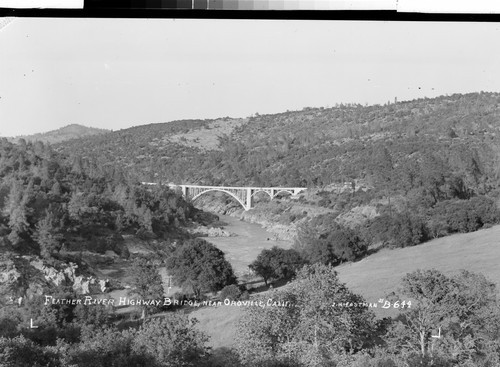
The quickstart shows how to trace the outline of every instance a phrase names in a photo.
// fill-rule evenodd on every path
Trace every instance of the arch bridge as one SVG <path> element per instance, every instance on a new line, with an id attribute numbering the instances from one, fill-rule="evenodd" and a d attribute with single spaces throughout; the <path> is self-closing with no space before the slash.
<path id="1" fill-rule="evenodd" d="M 262 192 L 267 193 L 272 201 L 278 194 L 285 193 L 292 194 L 290 195 L 294 196 L 307 189 L 300 187 L 242 187 L 220 186 L 188 185 L 184 185 L 168 184 L 169 187 L 174 188 L 180 188 L 183 196 L 188 199 L 194 200 L 206 193 L 214 191 L 223 192 L 229 195 L 239 202 L 246 211 L 252 208 L 253 204 L 253 198 L 257 193 Z M 151 183 L 143 182 L 143 184 L 155 184 Z"/>

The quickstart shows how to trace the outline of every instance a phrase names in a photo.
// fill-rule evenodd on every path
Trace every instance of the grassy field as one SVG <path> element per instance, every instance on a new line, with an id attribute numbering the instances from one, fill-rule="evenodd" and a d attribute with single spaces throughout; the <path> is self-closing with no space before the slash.
<path id="1" fill-rule="evenodd" d="M 436 269 L 448 275 L 455 274 L 461 269 L 482 273 L 489 279 L 500 286 L 500 225 L 468 234 L 458 234 L 434 240 L 414 247 L 390 250 L 384 249 L 359 262 L 344 264 L 337 268 L 340 280 L 346 283 L 350 289 L 356 293 L 363 295 L 368 302 L 375 302 L 398 288 L 401 277 L 407 273 L 419 269 Z"/>
<path id="2" fill-rule="evenodd" d="M 336 268 L 341 280 L 354 292 L 360 294 L 369 302 L 376 302 L 398 288 L 401 277 L 407 273 L 419 269 L 437 269 L 448 275 L 453 274 L 462 269 L 483 273 L 486 277 L 500 286 L 500 225 L 468 234 L 459 234 L 431 241 L 424 244 L 409 248 L 390 250 L 383 250 L 367 258 L 357 262 L 344 264 Z M 236 331 L 236 323 L 243 309 L 235 307 L 223 307 L 198 309 L 190 313 L 200 321 L 199 328 L 211 336 L 212 347 L 231 346 L 234 342 Z M 381 309 L 377 309 L 377 316 L 382 317 L 392 314 Z"/>

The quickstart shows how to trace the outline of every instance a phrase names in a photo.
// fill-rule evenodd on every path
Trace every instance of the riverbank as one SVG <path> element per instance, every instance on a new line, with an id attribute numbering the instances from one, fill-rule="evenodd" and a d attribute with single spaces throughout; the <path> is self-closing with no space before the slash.
<path id="1" fill-rule="evenodd" d="M 237 276 L 248 274 L 248 265 L 254 261 L 263 249 L 269 249 L 275 246 L 288 249 L 292 246 L 293 241 L 289 240 L 278 240 L 273 237 L 273 234 L 260 225 L 242 220 L 237 217 L 226 215 L 219 215 L 221 221 L 228 223 L 223 229 L 235 235 L 231 237 L 208 237 L 204 239 L 213 244 L 223 251 L 226 255 L 226 259 L 230 262 Z"/>
<path id="2" fill-rule="evenodd" d="M 253 209 L 246 211 L 237 203 L 223 195 L 214 194 L 213 196 L 209 196 L 201 197 L 196 200 L 196 206 L 202 210 L 214 213 L 220 216 L 232 217 L 246 222 L 260 225 L 268 232 L 268 236 L 271 240 L 282 241 L 294 241 L 301 223 L 308 221 L 311 218 L 323 214 L 334 212 L 334 210 L 306 204 L 302 203 L 297 200 L 292 200 L 284 198 L 271 201 L 264 200 L 256 203 Z"/>

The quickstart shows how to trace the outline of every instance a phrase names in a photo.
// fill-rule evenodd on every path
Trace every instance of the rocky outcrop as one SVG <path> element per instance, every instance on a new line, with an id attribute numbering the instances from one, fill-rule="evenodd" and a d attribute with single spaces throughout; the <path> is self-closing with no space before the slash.
<path id="1" fill-rule="evenodd" d="M 78 267 L 78 265 L 70 262 L 68 266 L 60 270 L 55 269 L 54 267 L 46 266 L 41 259 L 35 259 L 30 261 L 30 265 L 36 269 L 40 270 L 43 274 L 46 280 L 52 283 L 57 286 L 64 284 L 68 284 L 68 280 L 70 282 L 74 281 L 75 277 L 75 271 Z M 24 258 L 31 259 L 26 257 Z"/>
<path id="2" fill-rule="evenodd" d="M 296 223 L 287 224 L 287 225 L 274 222 L 271 219 L 267 218 L 260 213 L 246 212 L 242 212 L 239 216 L 241 220 L 251 223 L 255 223 L 260 225 L 264 228 L 271 233 L 270 240 L 293 240 L 296 236 L 297 230 Z"/>
<path id="3" fill-rule="evenodd" d="M 77 275 L 78 265 L 71 262 L 65 267 L 59 270 L 53 267 L 47 266 L 44 264 L 42 260 L 37 258 L 30 261 L 30 265 L 41 271 L 48 282 L 57 286 L 62 285 L 72 285 L 72 287 L 78 294 L 85 294 L 102 292 L 106 291 L 107 280 L 100 280 L 94 277 L 90 276 Z"/>
<path id="4" fill-rule="evenodd" d="M 21 273 L 14 267 L 9 270 L 0 272 L 0 284 L 10 284 L 14 283 L 18 280 L 21 275 Z"/>
<path id="5" fill-rule="evenodd" d="M 105 293 L 108 288 L 109 280 L 110 279 L 105 279 L 107 280 L 99 280 L 99 284 L 100 290 L 102 293 Z"/>
<path id="6" fill-rule="evenodd" d="M 218 227 L 211 227 L 199 226 L 195 228 L 188 231 L 194 235 L 210 237 L 231 237 L 236 236 L 235 234 Z"/>
<path id="7" fill-rule="evenodd" d="M 97 293 L 102 292 L 100 293 L 105 293 L 108 288 L 108 284 L 109 280 L 99 280 L 94 277 L 77 276 L 74 280 L 73 284 L 73 288 L 77 293 L 82 294 Z"/>
<path id="8" fill-rule="evenodd" d="M 15 256 L 10 258 L 5 258 L 0 261 L 0 294 L 2 297 L 3 301 L 11 301 L 22 293 L 26 294 L 30 298 L 34 295 L 38 295 L 42 294 L 43 288 L 47 282 L 39 272 L 31 267 L 28 261 L 20 256 Z"/>
<path id="9" fill-rule="evenodd" d="M 71 285 L 77 294 L 102 293 L 108 291 L 109 280 L 100 280 L 92 276 L 77 275 L 78 264 L 72 263 L 67 264 L 59 269 L 44 264 L 43 260 L 34 256 L 18 256 L 8 260 L 0 261 L 0 294 L 4 294 L 11 297 L 21 292 L 25 294 L 27 298 L 43 294 L 43 290 L 47 284 L 52 284 L 57 286 L 64 285 Z M 22 291 L 19 287 L 23 287 Z"/>

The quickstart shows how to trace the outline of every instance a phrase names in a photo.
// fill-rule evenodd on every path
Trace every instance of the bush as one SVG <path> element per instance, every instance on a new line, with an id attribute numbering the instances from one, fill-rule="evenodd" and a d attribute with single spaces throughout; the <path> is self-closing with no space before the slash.
<path id="1" fill-rule="evenodd" d="M 433 226 L 430 230 L 425 222 L 420 216 L 406 212 L 407 213 L 397 213 L 392 216 L 388 214 L 383 214 L 367 222 L 363 230 L 363 236 L 367 241 L 369 240 L 375 243 L 382 242 L 385 246 L 396 247 L 405 247 L 417 245 L 425 241 L 429 238 L 429 232 L 436 230 Z"/>
<path id="2" fill-rule="evenodd" d="M 233 284 L 234 285 L 229 285 L 223 288 L 220 294 L 220 298 L 222 301 L 226 299 L 228 299 L 232 301 L 235 300 L 239 300 L 242 294 L 241 290 L 238 286 Z"/>
<path id="3" fill-rule="evenodd" d="M 15 337 L 18 333 L 17 327 L 19 323 L 18 321 L 11 318 L 5 317 L 0 317 L 0 337 L 11 338 Z"/>
<path id="4" fill-rule="evenodd" d="M 438 237 L 457 232 L 465 233 L 475 231 L 487 224 L 491 224 L 498 223 L 500 217 L 499 212 L 493 200 L 486 197 L 475 197 L 469 200 L 448 200 L 437 203 L 430 213 L 429 218 L 429 226 L 433 237 Z"/>
<path id="5" fill-rule="evenodd" d="M 393 238 L 395 247 L 402 247 L 413 246 L 422 243 L 428 239 L 428 230 L 422 220 L 418 216 L 414 216 L 408 213 L 400 215 L 394 219 L 393 226 L 391 230 L 391 234 Z"/>
<path id="6" fill-rule="evenodd" d="M 353 230 L 338 224 L 334 221 L 336 214 L 319 215 L 309 222 L 302 225 L 299 228 L 297 239 L 294 247 L 306 262 L 312 263 L 319 263 L 335 265 L 339 264 L 344 261 L 352 261 L 365 255 L 368 247 L 367 243 Z"/>
<path id="7" fill-rule="evenodd" d="M 59 359 L 57 354 L 43 348 L 30 340 L 27 339 L 22 336 L 19 336 L 12 339 L 0 337 L 0 356 L 1 366 L 31 367 L 36 366 L 60 366 Z"/>
<path id="8" fill-rule="evenodd" d="M 225 347 L 221 347 L 214 350 L 210 356 L 207 362 L 207 366 L 214 367 L 227 367 L 229 366 L 234 367 L 238 367 L 242 366 L 240 362 L 237 353 L 233 350 Z"/>
<path id="9" fill-rule="evenodd" d="M 390 244 L 393 240 L 392 236 L 393 230 L 392 231 L 393 224 L 393 220 L 391 216 L 387 214 L 383 214 L 372 219 L 366 222 L 363 235 L 366 239 L 370 239 L 374 243 L 382 242 L 385 245 Z"/>

